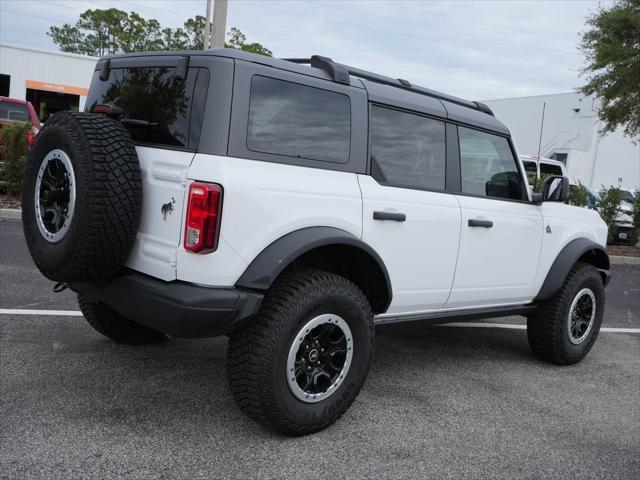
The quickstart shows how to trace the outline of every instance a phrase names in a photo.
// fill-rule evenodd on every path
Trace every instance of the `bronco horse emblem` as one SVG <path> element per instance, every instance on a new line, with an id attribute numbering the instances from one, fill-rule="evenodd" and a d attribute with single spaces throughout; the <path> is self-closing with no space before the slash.
<path id="1" fill-rule="evenodd" d="M 163 220 L 166 221 L 167 219 L 167 215 L 171 213 L 174 209 L 175 199 L 171 196 L 171 201 L 166 203 L 162 205 L 161 210 L 161 212 L 163 216 Z"/>

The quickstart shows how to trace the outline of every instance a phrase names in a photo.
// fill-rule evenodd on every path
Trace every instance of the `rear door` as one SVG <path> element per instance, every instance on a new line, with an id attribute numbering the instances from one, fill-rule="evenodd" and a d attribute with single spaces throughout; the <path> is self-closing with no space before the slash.
<path id="1" fill-rule="evenodd" d="M 123 109 L 121 121 L 129 131 L 135 143 L 143 179 L 143 194 L 142 215 L 137 237 L 126 266 L 164 280 L 176 279 L 177 250 L 182 240 L 182 217 L 184 208 L 187 171 L 194 157 L 199 139 L 209 80 L 208 70 L 204 68 L 188 68 L 185 74 L 176 74 L 176 67 L 159 58 L 160 66 L 146 66 L 154 60 L 147 58 L 141 67 L 124 65 L 120 69 L 116 60 L 112 61 L 108 80 L 101 80 L 99 71 L 95 73 L 87 101 L 87 110 L 91 111 L 97 104 L 107 104 Z"/>
<path id="2" fill-rule="evenodd" d="M 456 197 L 445 192 L 446 124 L 442 121 L 418 114 L 374 104 L 371 108 L 370 133 L 371 175 L 358 175 L 363 199 L 363 239 L 380 254 L 389 272 L 393 290 L 393 300 L 386 315 L 409 314 L 438 309 L 444 305 L 449 295 L 454 275 L 460 232 L 460 208 Z"/>
<path id="3" fill-rule="evenodd" d="M 459 253 L 453 288 L 446 308 L 477 307 L 523 303 L 531 299 L 541 248 L 543 229 L 543 220 L 538 206 L 528 202 L 524 181 L 507 138 L 485 132 L 464 127 L 458 127 L 460 151 L 461 179 L 461 192 L 458 196 L 462 211 L 462 225 Z"/>

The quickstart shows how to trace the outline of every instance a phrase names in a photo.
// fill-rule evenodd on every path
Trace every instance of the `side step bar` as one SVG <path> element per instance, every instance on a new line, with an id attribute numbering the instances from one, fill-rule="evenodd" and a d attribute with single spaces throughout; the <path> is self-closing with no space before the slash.
<path id="1" fill-rule="evenodd" d="M 421 322 L 434 325 L 453 322 L 470 321 L 499 317 L 517 315 L 527 315 L 534 312 L 538 306 L 529 304 L 527 305 L 522 305 L 499 307 L 493 307 L 464 310 L 439 311 L 435 312 L 405 315 L 400 314 L 398 315 L 380 316 L 374 317 L 374 325 L 378 326 L 411 322 Z"/>

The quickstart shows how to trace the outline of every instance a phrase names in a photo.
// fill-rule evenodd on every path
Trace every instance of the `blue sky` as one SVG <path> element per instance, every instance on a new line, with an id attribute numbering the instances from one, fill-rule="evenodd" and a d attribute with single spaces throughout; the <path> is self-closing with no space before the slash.
<path id="1" fill-rule="evenodd" d="M 414 83 L 468 98 L 487 99 L 572 91 L 581 82 L 579 72 L 584 60 L 577 47 L 586 16 L 597 9 L 599 3 L 607 7 L 612 1 L 568 0 L 437 1 L 433 0 L 400 1 L 344 0 L 229 0 L 228 27 L 236 26 L 246 34 L 249 41 L 257 41 L 269 48 L 279 57 L 307 57 L 313 54 L 329 56 L 338 61 L 395 77 L 406 78 Z M 117 8 L 157 19 L 164 26 L 179 27 L 186 18 L 204 13 L 206 0 L 0 0 L 0 42 L 56 50 L 46 33 L 49 26 L 75 22 L 79 14 L 89 8 Z"/>

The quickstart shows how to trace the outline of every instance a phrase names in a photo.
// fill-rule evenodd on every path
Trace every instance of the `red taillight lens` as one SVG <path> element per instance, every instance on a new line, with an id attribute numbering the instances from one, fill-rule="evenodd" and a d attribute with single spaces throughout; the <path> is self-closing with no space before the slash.
<path id="1" fill-rule="evenodd" d="M 27 142 L 29 146 L 33 145 L 33 144 L 35 141 L 36 136 L 35 132 L 31 131 L 30 130 L 27 134 Z"/>
<path id="2" fill-rule="evenodd" d="M 92 111 L 94 113 L 101 113 L 108 114 L 112 112 L 112 106 L 108 104 L 95 104 L 97 105 L 93 106 Z"/>
<path id="3" fill-rule="evenodd" d="M 186 222 L 185 226 L 184 245 L 185 250 L 193 252 L 209 252 L 214 251 L 217 247 L 218 243 L 221 214 L 222 198 L 223 194 L 221 185 L 215 184 L 198 183 L 190 184 L 189 191 Z"/>

